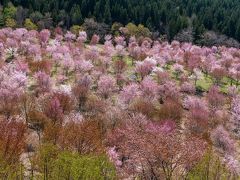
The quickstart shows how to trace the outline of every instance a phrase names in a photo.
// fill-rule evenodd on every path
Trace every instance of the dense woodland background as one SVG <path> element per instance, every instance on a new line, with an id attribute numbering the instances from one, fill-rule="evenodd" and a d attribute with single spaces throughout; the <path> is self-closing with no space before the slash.
<path id="1" fill-rule="evenodd" d="M 97 22 L 104 23 L 110 27 L 114 22 L 118 22 L 124 25 L 131 22 L 137 25 L 142 24 L 151 30 L 151 32 L 155 32 L 154 35 L 167 35 L 168 40 L 176 39 L 181 40 L 199 42 L 206 30 L 210 30 L 233 38 L 240 41 L 240 2 L 237 0 L 76 0 L 5 0 L 1 0 L 2 8 L 0 18 L 0 26 L 15 26 L 32 25 L 32 28 L 36 26 L 40 29 L 60 26 L 64 28 L 69 28 L 75 25 L 82 25 L 85 18 L 94 18 Z M 184 34 L 184 38 L 182 38 L 181 34 Z M 13 7 L 10 3 L 13 3 Z M 218 37 L 214 39 L 220 39 Z M 222 40 L 224 43 L 225 39 Z"/>

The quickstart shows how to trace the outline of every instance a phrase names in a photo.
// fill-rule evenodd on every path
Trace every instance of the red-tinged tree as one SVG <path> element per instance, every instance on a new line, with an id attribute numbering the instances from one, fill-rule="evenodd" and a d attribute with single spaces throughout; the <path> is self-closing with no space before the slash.
<path id="1" fill-rule="evenodd" d="M 38 137 L 38 141 L 39 141 L 38 143 L 40 144 L 42 139 L 42 135 L 47 126 L 47 123 L 50 123 L 51 121 L 44 113 L 36 110 L 37 109 L 33 109 L 29 112 L 28 117 L 28 128 L 33 130 L 37 133 Z"/>
<path id="2" fill-rule="evenodd" d="M 148 117 L 153 117 L 155 113 L 156 109 L 152 101 L 147 100 L 149 99 L 143 98 L 140 96 L 139 97 L 135 98 L 133 102 L 130 105 L 129 103 L 129 108 L 127 108 L 131 111 L 129 112 L 140 113 Z"/>
<path id="3" fill-rule="evenodd" d="M 55 36 L 58 35 L 63 35 L 63 31 L 61 27 L 59 27 L 59 26 L 55 28 L 54 31 Z"/>
<path id="4" fill-rule="evenodd" d="M 187 171 L 191 169 L 202 157 L 207 146 L 203 140 L 192 137 L 184 137 L 173 127 L 166 128 L 164 124 L 160 124 L 154 123 L 154 125 L 147 120 L 137 116 L 130 120 L 125 124 L 114 131 L 109 138 L 109 145 L 116 148 L 117 152 L 121 158 L 122 164 L 117 168 L 121 176 L 128 176 L 145 179 L 165 179 L 170 180 L 175 176 L 180 177 L 186 175 Z M 128 173 L 127 175 L 123 173 Z"/>
<path id="5" fill-rule="evenodd" d="M 180 124 L 183 114 L 183 110 L 180 102 L 172 100 L 173 99 L 167 99 L 162 105 L 158 111 L 157 112 L 158 117 L 160 120 L 169 119 L 173 120 L 178 124 Z"/>
<path id="6" fill-rule="evenodd" d="M 211 72 L 211 74 L 213 77 L 215 81 L 214 81 L 216 85 L 219 85 L 220 84 L 222 79 L 223 79 L 224 76 L 227 76 L 227 71 L 222 67 L 214 67 Z"/>
<path id="7" fill-rule="evenodd" d="M 140 60 L 141 49 L 136 41 L 132 41 L 134 42 L 130 42 L 128 46 L 128 51 L 131 57 L 136 60 Z M 133 66 L 133 61 L 132 64 Z"/>
<path id="8" fill-rule="evenodd" d="M 236 98 L 238 95 L 238 88 L 235 86 L 229 86 L 227 90 L 227 94 L 228 100 L 227 98 L 227 103 L 230 104 L 230 109 L 232 105 L 232 103 L 235 97 Z"/>
<path id="9" fill-rule="evenodd" d="M 188 117 L 186 124 L 187 129 L 193 134 L 195 135 L 204 136 L 202 135 L 206 136 L 208 132 L 209 124 L 209 112 L 207 104 L 203 100 L 193 97 L 189 97 L 185 102 L 185 108 L 189 110 L 188 114 L 187 118 Z"/>
<path id="10" fill-rule="evenodd" d="M 85 52 L 85 59 L 93 60 L 91 61 L 95 64 L 97 64 L 99 56 L 99 50 L 97 46 L 92 46 L 87 50 Z"/>
<path id="11" fill-rule="evenodd" d="M 208 102 L 211 110 L 214 112 L 219 109 L 224 105 L 225 97 L 224 99 L 223 93 L 222 95 L 218 87 L 216 86 L 212 86 L 209 90 L 208 94 L 206 96 Z"/>
<path id="12" fill-rule="evenodd" d="M 194 72 L 192 71 L 196 68 L 200 67 L 201 62 L 201 58 L 197 55 L 192 53 L 192 52 L 187 51 L 186 53 L 185 51 L 184 57 L 184 61 L 188 70 L 192 73 Z"/>
<path id="13" fill-rule="evenodd" d="M 90 76 L 86 75 L 84 76 L 78 80 L 77 81 L 74 86 L 73 89 L 73 93 L 77 100 L 78 104 L 79 110 L 83 111 L 84 109 L 85 104 L 87 100 L 88 95 L 91 88 L 92 82 L 92 80 Z"/>
<path id="14" fill-rule="evenodd" d="M 232 66 L 233 60 L 229 58 L 225 58 L 227 59 L 222 59 L 221 64 L 221 66 L 225 68 L 227 72 L 228 72 L 231 66 Z"/>
<path id="15" fill-rule="evenodd" d="M 38 71 L 40 72 L 35 73 L 34 78 L 35 76 L 36 84 L 36 89 L 35 91 L 37 96 L 41 93 L 46 93 L 51 91 L 52 86 L 51 77 L 47 74 L 44 72 Z"/>
<path id="16" fill-rule="evenodd" d="M 189 112 L 189 122 L 188 127 L 193 134 L 200 134 L 207 133 L 208 129 L 209 112 L 203 109 L 192 108 Z"/>
<path id="17" fill-rule="evenodd" d="M 1 169 L 5 169 L 5 171 L 0 173 L 0 178 L 7 179 L 8 179 L 8 171 L 11 171 L 12 173 L 17 171 L 18 166 L 20 162 L 20 156 L 24 151 L 25 145 L 25 141 L 26 125 L 22 122 L 17 119 L 5 120 L 7 119 L 0 119 L 0 153 Z M 2 178 L 2 176 L 5 172 L 5 177 L 3 176 Z"/>
<path id="18" fill-rule="evenodd" d="M 125 61 L 121 59 L 118 59 L 114 61 L 113 67 L 115 71 L 116 74 L 121 74 L 126 70 L 127 66 L 126 62 Z"/>
<path id="19" fill-rule="evenodd" d="M 44 125 L 43 133 L 44 135 L 44 140 L 49 142 L 49 141 L 55 144 L 57 143 L 62 126 L 64 117 L 63 110 L 61 106 L 60 102 L 56 96 L 54 96 L 45 102 L 44 109 L 44 113 L 47 118 L 48 118 Z"/>
<path id="20" fill-rule="evenodd" d="M 31 72 L 31 73 L 35 73 L 41 71 L 41 72 L 45 72 L 46 74 L 50 74 L 52 66 L 52 63 L 48 60 L 42 60 L 40 61 L 30 61 L 29 64 L 29 68 Z"/>
<path id="21" fill-rule="evenodd" d="M 91 45 L 95 45 L 99 42 L 100 38 L 98 35 L 94 34 L 91 39 L 90 43 Z"/>
<path id="22" fill-rule="evenodd" d="M 26 124 L 28 124 L 30 119 L 29 120 L 30 116 L 29 118 L 31 111 L 35 110 L 34 109 L 36 104 L 36 100 L 35 97 L 32 96 L 28 94 L 25 94 L 21 99 L 21 103 L 20 105 L 21 111 L 25 118 Z"/>
<path id="23" fill-rule="evenodd" d="M 85 110 L 87 113 L 89 118 L 94 119 L 96 119 L 102 117 L 103 114 L 108 110 L 108 106 L 107 102 L 102 100 L 101 98 L 97 96 L 92 94 L 92 95 L 89 96 L 86 102 L 85 106 Z"/>
<path id="24" fill-rule="evenodd" d="M 55 97 L 59 100 L 60 106 L 62 110 L 63 115 L 64 114 L 67 114 L 71 112 L 74 108 L 74 103 L 72 102 L 74 102 L 72 98 L 69 94 L 62 92 L 55 92 L 53 95 L 53 97 Z"/>
<path id="25" fill-rule="evenodd" d="M 52 120 L 53 124 L 59 123 L 62 124 L 63 118 L 63 110 L 60 103 L 59 98 L 58 100 L 57 96 L 54 96 L 52 97 L 48 100 L 47 101 L 44 107 L 44 112 L 47 117 Z"/>
<path id="26" fill-rule="evenodd" d="M 80 154 L 98 153 L 102 153 L 103 151 L 103 139 L 100 128 L 99 127 L 97 122 L 93 120 L 83 120 L 80 122 L 78 122 L 73 119 L 71 121 L 65 124 L 62 128 L 59 139 L 59 143 L 60 147 L 64 150 L 76 151 Z"/>

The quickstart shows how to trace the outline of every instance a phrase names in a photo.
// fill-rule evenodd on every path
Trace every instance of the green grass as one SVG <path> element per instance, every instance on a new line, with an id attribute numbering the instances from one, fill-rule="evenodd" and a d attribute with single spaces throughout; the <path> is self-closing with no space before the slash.
<path id="1" fill-rule="evenodd" d="M 212 79 L 209 77 L 205 77 L 202 79 L 198 80 L 196 84 L 197 84 L 197 86 L 206 91 L 210 90 L 209 89 L 213 84 Z"/>

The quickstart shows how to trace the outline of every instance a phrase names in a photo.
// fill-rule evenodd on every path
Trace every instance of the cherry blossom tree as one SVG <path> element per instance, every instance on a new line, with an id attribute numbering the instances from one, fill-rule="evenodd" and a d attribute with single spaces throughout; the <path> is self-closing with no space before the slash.
<path id="1" fill-rule="evenodd" d="M 15 67 L 11 66 L 7 66 L 0 70 L 0 113 L 4 114 L 7 118 L 7 119 L 10 118 L 10 115 L 15 113 L 19 110 L 19 106 L 18 106 L 22 96 L 24 95 L 26 87 L 27 79 L 27 77 L 25 73 L 16 70 Z"/>
<path id="2" fill-rule="evenodd" d="M 116 81 L 112 76 L 106 75 L 102 75 L 99 80 L 98 83 L 98 93 L 103 97 L 106 99 L 116 90 Z"/>
<path id="3" fill-rule="evenodd" d="M 130 84 L 126 86 L 125 85 L 122 91 L 120 92 L 120 96 L 119 100 L 125 103 L 126 104 L 130 104 L 130 103 L 132 100 L 140 95 L 140 91 L 139 86 L 138 84 Z"/>
<path id="4" fill-rule="evenodd" d="M 50 35 L 51 35 L 49 30 L 47 29 L 42 30 L 39 34 L 39 37 L 42 43 L 47 43 L 50 37 Z"/>
<path id="5" fill-rule="evenodd" d="M 216 86 L 212 86 L 209 90 L 208 94 L 206 96 L 207 99 L 209 104 L 212 111 L 214 112 L 220 108 L 224 105 L 224 100 L 225 100 L 223 95 L 221 93 L 218 87 Z"/>
<path id="6" fill-rule="evenodd" d="M 144 78 L 140 85 L 140 88 L 142 93 L 142 97 L 148 98 L 150 100 L 156 98 L 158 93 L 158 88 L 159 88 L 157 83 L 149 76 L 148 76 Z"/>
<path id="7" fill-rule="evenodd" d="M 231 113 L 231 127 L 235 135 L 239 138 L 240 124 L 240 98 L 238 95 L 237 97 L 233 99 Z"/>
<path id="8" fill-rule="evenodd" d="M 111 141 L 109 143 L 115 147 L 115 150 L 118 155 L 114 158 L 121 157 L 121 162 L 120 164 L 119 159 L 115 159 L 115 162 L 117 162 L 117 166 L 121 166 L 123 169 L 127 169 L 121 174 L 124 176 L 124 172 L 126 172 L 134 177 L 150 179 L 152 178 L 157 179 L 165 178 L 166 179 L 171 179 L 173 176 L 178 174 L 178 177 L 186 173 L 186 171 L 192 167 L 202 156 L 206 147 L 206 143 L 200 139 L 190 137 L 186 139 L 182 139 L 178 131 L 169 129 L 166 132 L 164 125 L 159 127 L 157 124 L 152 125 L 151 122 L 143 118 L 136 116 L 130 121 L 122 127 L 116 130 L 110 137 Z M 182 172 L 177 171 L 178 168 L 182 168 Z"/>
<path id="9" fill-rule="evenodd" d="M 135 69 L 137 73 L 139 73 L 141 78 L 143 79 L 146 76 L 150 74 L 153 69 L 156 65 L 156 61 L 154 59 L 150 58 L 146 58 L 145 60 L 141 62 L 142 61 L 136 62 L 136 69 Z"/>
<path id="10" fill-rule="evenodd" d="M 211 139 L 215 147 L 216 147 L 223 153 L 230 154 L 228 155 L 233 155 L 236 151 L 234 143 L 235 143 L 231 138 L 229 134 L 225 129 L 224 127 L 220 125 L 215 129 L 212 131 L 211 135 Z"/>

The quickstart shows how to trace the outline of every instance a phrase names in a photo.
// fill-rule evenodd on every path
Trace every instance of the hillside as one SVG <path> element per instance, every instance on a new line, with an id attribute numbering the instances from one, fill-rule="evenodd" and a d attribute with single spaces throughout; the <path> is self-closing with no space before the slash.
<path id="1" fill-rule="evenodd" d="M 76 35 L 70 32 L 51 34 L 51 31 L 46 29 L 39 32 L 33 30 L 4 28 L 0 30 L 0 179 L 71 179 L 75 180 L 84 179 L 88 180 L 111 179 L 141 179 L 172 180 L 185 179 L 189 180 L 204 179 L 238 179 L 240 175 L 239 129 L 240 107 L 239 85 L 240 77 L 240 53 L 238 48 L 214 47 L 201 47 L 188 43 L 152 41 L 149 37 L 141 40 L 131 37 L 128 44 L 123 36 L 106 36 L 103 44 L 99 44 L 100 36 L 94 35 L 88 43 L 87 32 L 81 31 Z"/>

